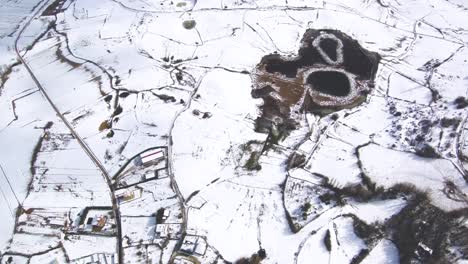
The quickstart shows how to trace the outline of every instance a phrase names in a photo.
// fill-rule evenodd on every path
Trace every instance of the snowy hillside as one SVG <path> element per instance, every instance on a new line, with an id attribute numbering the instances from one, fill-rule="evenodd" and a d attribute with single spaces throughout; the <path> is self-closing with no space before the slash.
<path id="1" fill-rule="evenodd" d="M 468 30 L 468 4 L 461 0 L 120 0 L 0 0 L 0 199 L 0 263 L 300 263 L 468 263 Z"/>

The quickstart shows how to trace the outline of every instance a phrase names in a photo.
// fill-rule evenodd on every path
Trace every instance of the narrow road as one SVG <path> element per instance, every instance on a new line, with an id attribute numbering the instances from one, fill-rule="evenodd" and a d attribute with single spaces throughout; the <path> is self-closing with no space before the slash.
<path id="1" fill-rule="evenodd" d="M 18 58 L 26 69 L 36 85 L 59 117 L 67 127 L 84 151 L 100 171 L 109 188 L 113 211 L 115 216 L 117 231 L 117 241 L 116 250 L 118 257 L 118 263 L 123 263 L 122 236 L 121 219 L 118 204 L 115 196 L 114 189 L 111 178 L 107 171 L 100 161 L 95 155 L 83 139 L 79 135 L 68 121 L 62 114 L 47 93 L 20 52 L 18 45 L 19 40 L 27 27 L 30 25 L 31 21 L 35 18 L 47 7 L 50 0 L 45 0 L 45 3 L 28 19 L 19 32 L 15 40 L 15 51 Z"/>
<path id="2" fill-rule="evenodd" d="M 181 231 L 182 236 L 175 248 L 175 249 L 172 255 L 173 257 L 176 252 L 180 247 L 183 241 L 183 238 L 186 233 L 187 227 L 188 218 L 188 214 L 187 209 L 185 205 L 185 200 L 179 188 L 173 172 L 173 149 L 172 151 L 173 145 L 173 132 L 176 122 L 180 115 L 190 108 L 191 102 L 196 94 L 206 74 L 201 76 L 199 80 L 196 84 L 193 91 L 191 92 L 190 97 L 188 101 L 185 105 L 183 109 L 182 109 L 175 115 L 170 127 L 167 139 L 167 143 L 168 153 L 167 155 L 168 159 L 168 172 L 171 182 L 172 187 L 178 198 L 179 202 L 182 212 L 182 219 L 183 219 Z"/>

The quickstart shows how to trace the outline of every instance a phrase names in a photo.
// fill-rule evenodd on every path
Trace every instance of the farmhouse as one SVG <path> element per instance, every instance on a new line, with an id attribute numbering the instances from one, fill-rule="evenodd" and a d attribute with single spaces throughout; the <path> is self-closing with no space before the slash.
<path id="1" fill-rule="evenodd" d="M 121 204 L 123 203 L 132 201 L 141 197 L 142 193 L 142 189 L 137 187 L 127 190 L 118 190 L 120 191 L 116 193 L 116 198 L 118 203 Z"/>
<path id="2" fill-rule="evenodd" d="M 156 227 L 156 236 L 159 238 L 165 238 L 167 237 L 169 232 L 169 228 L 168 225 L 162 224 L 157 224 Z"/>
<path id="3" fill-rule="evenodd" d="M 156 163 L 164 159 L 165 155 L 163 149 L 154 149 L 156 150 L 151 150 L 143 153 L 138 156 L 134 159 L 134 165 L 137 166 L 145 166 L 154 163 Z"/>
<path id="4" fill-rule="evenodd" d="M 98 232 L 102 231 L 107 222 L 108 218 L 106 215 L 97 215 L 93 217 L 88 217 L 86 221 L 86 224 L 84 229 L 87 231 Z"/>
<path id="5" fill-rule="evenodd" d="M 112 208 L 108 207 L 86 207 L 78 216 L 78 225 L 72 228 L 73 232 L 84 233 L 90 233 L 104 235 L 108 235 L 112 234 L 115 230 L 115 217 L 113 217 Z"/>

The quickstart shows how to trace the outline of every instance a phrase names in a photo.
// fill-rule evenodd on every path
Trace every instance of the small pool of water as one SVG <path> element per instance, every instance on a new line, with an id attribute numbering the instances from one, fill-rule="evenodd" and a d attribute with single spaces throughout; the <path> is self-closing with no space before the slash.
<path id="1" fill-rule="evenodd" d="M 347 96 L 350 92 L 351 87 L 350 82 L 346 74 L 338 71 L 315 71 L 310 74 L 307 78 L 306 82 L 312 86 L 312 89 L 316 90 L 322 93 L 328 94 L 334 96 Z"/>

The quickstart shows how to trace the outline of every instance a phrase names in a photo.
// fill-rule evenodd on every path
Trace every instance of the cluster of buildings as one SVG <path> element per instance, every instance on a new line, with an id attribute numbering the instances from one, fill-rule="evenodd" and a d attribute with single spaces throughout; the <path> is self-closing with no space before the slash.
<path id="1" fill-rule="evenodd" d="M 204 256 L 206 252 L 208 246 L 204 238 L 197 236 L 187 235 L 184 240 L 180 250 L 185 253 L 196 256 Z"/>
<path id="2" fill-rule="evenodd" d="M 111 207 L 86 207 L 79 216 L 78 224 L 72 231 L 79 233 L 91 233 L 97 235 L 114 235 L 116 226 L 115 221 Z"/>

